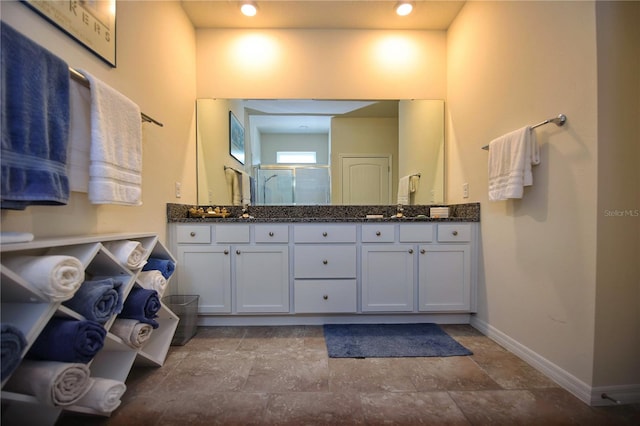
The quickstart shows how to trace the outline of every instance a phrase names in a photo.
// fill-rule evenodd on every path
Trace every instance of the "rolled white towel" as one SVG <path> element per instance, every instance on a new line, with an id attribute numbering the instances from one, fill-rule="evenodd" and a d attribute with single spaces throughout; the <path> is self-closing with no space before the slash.
<path id="1" fill-rule="evenodd" d="M 160 298 L 163 295 L 167 285 L 167 281 L 159 270 L 152 270 L 148 271 L 141 271 L 138 276 L 138 280 L 141 287 L 150 290 L 156 290 Z"/>
<path id="2" fill-rule="evenodd" d="M 136 241 L 123 240 L 117 241 L 104 242 L 103 244 L 107 250 L 111 252 L 120 262 L 124 264 L 130 269 L 137 269 L 142 267 L 145 263 L 145 259 L 146 251 L 140 242 Z"/>
<path id="3" fill-rule="evenodd" d="M 8 268 L 20 276 L 33 285 L 45 295 L 53 302 L 70 300 L 84 280 L 84 265 L 76 258 L 71 256 L 61 255 L 49 255 L 47 256 L 25 256 L 9 257 L 3 258 L 3 264 Z"/>
<path id="4" fill-rule="evenodd" d="M 52 361 L 40 361 L 24 360 L 13 374 L 3 390 L 34 396 L 42 403 L 51 406 L 65 406 L 74 404 L 88 392 L 94 380 L 90 376 L 90 371 L 87 365 L 79 363 L 67 363 Z"/>
<path id="5" fill-rule="evenodd" d="M 140 322 L 134 319 L 116 319 L 110 329 L 109 332 L 121 338 L 126 343 L 135 348 L 141 347 L 150 337 L 154 327 L 150 324 Z"/>
<path id="6" fill-rule="evenodd" d="M 95 377 L 92 385 L 87 394 L 77 401 L 75 405 L 90 408 L 94 410 L 109 413 L 116 409 L 121 403 L 121 398 L 126 390 L 126 385 L 122 382 L 110 379 L 101 378 Z"/>

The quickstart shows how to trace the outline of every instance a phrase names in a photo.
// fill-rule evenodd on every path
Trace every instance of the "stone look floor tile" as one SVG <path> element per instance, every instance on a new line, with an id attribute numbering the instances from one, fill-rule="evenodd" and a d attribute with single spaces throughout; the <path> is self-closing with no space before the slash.
<path id="1" fill-rule="evenodd" d="M 329 390 L 336 392 L 375 392 L 379 391 L 392 392 L 413 392 L 417 390 L 411 379 L 413 373 L 413 364 L 410 358 L 372 358 L 362 359 L 340 358 L 329 358 Z"/>
<path id="2" fill-rule="evenodd" d="M 360 425 L 365 424 L 360 401 L 357 394 L 325 392 L 299 392 L 297 393 L 281 393 L 271 394 L 264 419 L 264 424 L 290 425 L 294 426 L 303 425 Z"/>
<path id="3" fill-rule="evenodd" d="M 500 389 L 502 388 L 482 369 L 469 357 L 448 357 L 418 358 L 412 359 L 415 366 L 411 377 L 415 386 L 418 391 L 451 390 L 477 390 Z"/>

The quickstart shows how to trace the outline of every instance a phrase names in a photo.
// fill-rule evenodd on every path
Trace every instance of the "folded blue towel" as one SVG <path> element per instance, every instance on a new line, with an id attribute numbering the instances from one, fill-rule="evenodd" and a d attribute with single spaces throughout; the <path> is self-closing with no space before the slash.
<path id="1" fill-rule="evenodd" d="M 24 210 L 28 205 L 54 205 L 67 204 L 69 197 L 69 184 L 66 170 L 67 150 L 70 117 L 69 66 L 62 60 L 2 22 L 1 27 L 1 103 L 0 208 Z"/>
<path id="2" fill-rule="evenodd" d="M 135 286 L 134 286 L 126 299 L 122 310 L 118 318 L 139 320 L 137 321 L 152 325 L 155 330 L 160 325 L 153 319 L 158 317 L 157 314 L 161 307 L 160 300 L 158 296 L 157 291 L 145 289 Z"/>
<path id="3" fill-rule="evenodd" d="M 103 348 L 106 331 L 102 325 L 94 321 L 86 320 L 80 320 L 58 317 L 54 317 L 46 325 L 28 352 L 26 357 L 30 359 L 77 363 L 88 363 Z"/>
<path id="4" fill-rule="evenodd" d="M 0 324 L 1 332 L 1 359 L 0 363 L 1 371 L 1 379 L 2 381 L 11 374 L 20 363 L 23 351 L 26 345 L 26 341 L 22 332 L 18 328 L 11 324 L 5 323 Z"/>
<path id="5" fill-rule="evenodd" d="M 171 260 L 156 258 L 149 258 L 144 266 L 142 270 L 144 271 L 155 270 L 159 270 L 165 279 L 167 279 L 171 276 L 175 269 L 175 263 Z"/>
<path id="6" fill-rule="evenodd" d="M 123 305 L 122 294 L 122 283 L 112 278 L 101 279 L 103 280 L 89 281 L 85 281 L 74 294 L 73 298 L 67 301 L 63 302 L 63 304 L 88 319 L 103 324 L 107 322 L 113 314 L 119 313 L 122 309 Z"/>

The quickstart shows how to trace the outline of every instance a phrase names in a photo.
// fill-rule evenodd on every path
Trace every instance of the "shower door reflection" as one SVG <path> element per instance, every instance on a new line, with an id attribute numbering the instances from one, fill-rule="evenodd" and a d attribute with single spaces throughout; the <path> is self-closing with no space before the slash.
<path id="1" fill-rule="evenodd" d="M 328 167 L 308 166 L 264 166 L 256 169 L 256 179 L 257 205 L 321 205 L 330 203 L 330 183 Z"/>

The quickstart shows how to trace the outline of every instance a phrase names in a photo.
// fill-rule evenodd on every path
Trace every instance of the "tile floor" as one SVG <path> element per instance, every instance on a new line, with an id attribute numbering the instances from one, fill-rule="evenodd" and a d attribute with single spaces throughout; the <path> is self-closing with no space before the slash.
<path id="1" fill-rule="evenodd" d="M 184 346 L 171 346 L 165 365 L 160 368 L 134 368 L 127 381 L 128 389 L 118 410 L 109 419 L 62 414 L 56 426 L 95 425 L 158 426 L 237 425 L 557 425 L 640 425 L 640 405 L 594 408 L 587 406 L 519 359 L 468 325 L 442 325 L 443 329 L 475 354 L 469 357 L 336 359 L 328 358 L 321 326 L 251 327 L 200 327 L 196 336 Z"/>

